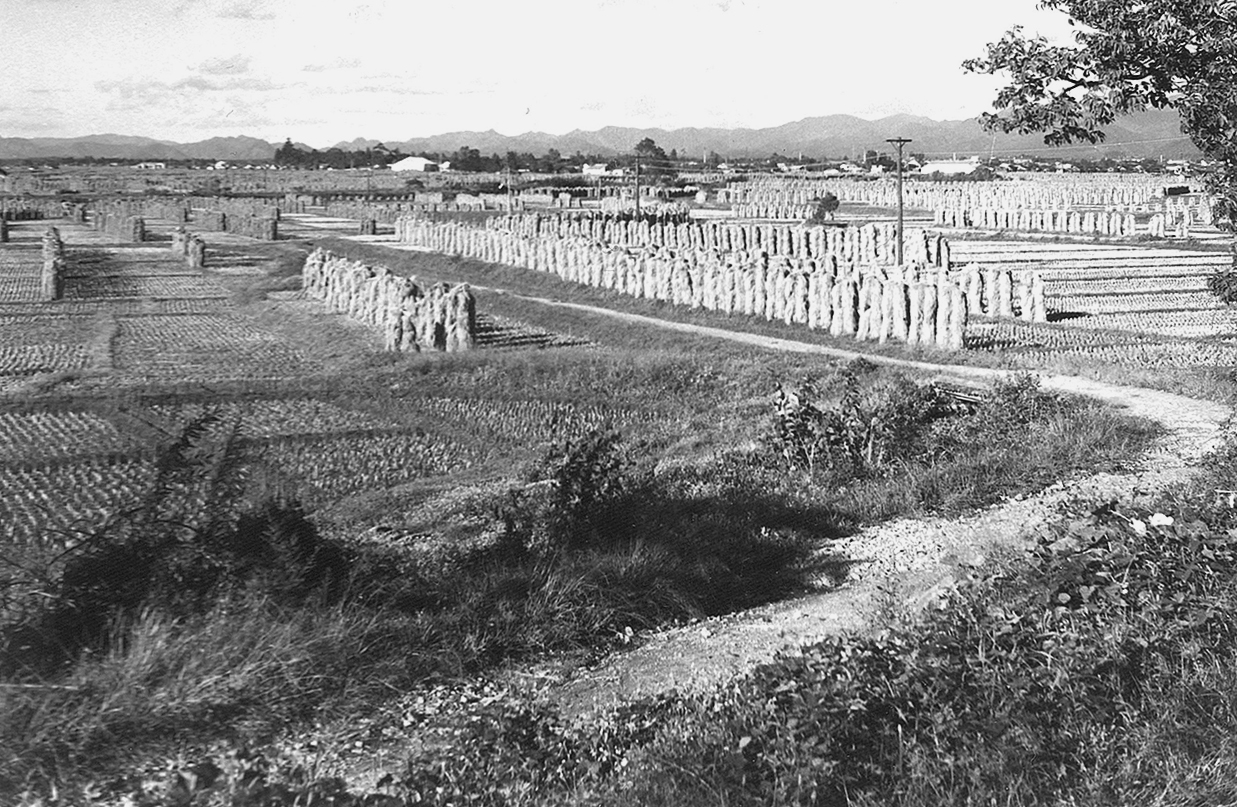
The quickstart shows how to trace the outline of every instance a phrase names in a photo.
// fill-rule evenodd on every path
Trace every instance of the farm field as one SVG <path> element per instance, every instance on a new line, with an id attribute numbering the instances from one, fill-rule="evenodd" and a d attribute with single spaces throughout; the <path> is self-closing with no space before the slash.
<path id="1" fill-rule="evenodd" d="M 1207 279 L 1216 268 L 1229 265 L 1230 258 L 1224 253 L 1123 243 L 1066 243 L 1032 239 L 968 239 L 951 242 L 951 262 L 955 267 L 972 265 L 1017 271 L 1032 270 L 1043 276 L 1047 324 L 973 316 L 963 337 L 966 350 L 955 358 L 1034 370 L 1056 359 L 1100 365 L 1114 362 L 1156 368 L 1212 368 L 1237 363 L 1237 355 L 1230 337 L 1237 333 L 1237 314 L 1207 290 Z M 654 306 L 656 315 L 736 329 L 762 329 L 799 340 L 829 342 L 829 338 L 802 327 L 781 327 L 757 317 L 707 315 L 698 311 Z M 565 286 L 555 278 L 535 279 L 536 273 L 524 273 L 517 287 L 536 294 L 643 311 L 649 306 L 627 304 L 608 295 Z M 341 240 L 365 245 L 373 261 L 387 249 L 424 253 L 425 247 L 397 242 L 393 236 L 344 236 Z M 493 282 L 486 273 L 463 269 L 468 263 L 443 263 L 456 279 L 485 284 Z M 512 282 L 521 270 L 503 270 L 504 283 Z M 842 339 L 838 347 L 856 347 L 853 341 Z"/>
<path id="2" fill-rule="evenodd" d="M 536 454 L 552 441 L 575 437 L 604 426 L 639 429 L 650 439 L 671 438 L 682 412 L 638 395 L 605 395 L 605 402 L 589 403 L 559 381 L 502 386 L 496 395 L 474 376 L 492 371 L 481 357 L 490 353 L 522 364 L 521 353 L 563 349 L 590 363 L 599 349 L 593 342 L 484 309 L 477 314 L 477 358 L 465 358 L 449 380 L 404 387 L 378 357 L 374 336 L 341 318 L 327 318 L 316 305 L 289 300 L 247 306 L 233 294 L 268 274 L 272 257 L 250 242 L 214 248 L 208 271 L 192 270 L 159 243 L 172 223 L 148 222 L 153 243 L 117 245 L 88 227 L 57 222 L 69 254 L 64 300 L 39 303 L 38 240 L 45 225 L 37 221 L 11 224 L 11 242 L 0 246 L 0 275 L 11 292 L 0 304 L 0 510 L 4 544 L 35 550 L 60 546 L 67 537 L 132 502 L 152 476 L 150 445 L 169 439 L 193 419 L 209 412 L 235 427 L 237 444 L 268 486 L 293 493 L 311 509 L 327 508 L 346 498 L 463 471 L 484 472 Z"/>
<path id="3" fill-rule="evenodd" d="M 143 499 L 163 467 L 154 447 L 211 418 L 207 434 L 247 469 L 247 495 L 297 501 L 323 536 L 410 565 L 401 602 L 425 603 L 425 613 L 387 637 L 342 633 L 332 641 L 348 648 L 409 646 L 413 655 L 383 669 L 405 669 L 393 692 L 429 673 L 458 675 L 545 650 L 541 636 L 508 647 L 506 631 L 543 617 L 521 612 L 523 591 L 553 597 L 551 639 L 572 652 L 667 621 L 729 611 L 800 590 L 766 570 L 807 535 L 819 546 L 866 524 L 920 512 L 959 512 L 1101 469 L 1117 472 L 1138 464 L 1155 431 L 1106 414 L 1096 416 L 1096 434 L 1075 435 L 1063 413 L 1034 434 L 1087 447 L 1030 463 L 986 456 L 945 470 L 918 466 L 908 482 L 882 470 L 834 484 L 798 467 L 786 435 L 774 437 L 774 413 L 793 406 L 792 381 L 825 378 L 824 399 L 836 404 L 853 369 L 820 355 L 793 355 L 661 329 L 530 299 L 540 297 L 673 318 L 657 301 L 618 301 L 598 290 L 574 291 L 537 273 L 389 248 L 390 236 L 354 236 L 353 223 L 287 217 L 279 243 L 260 243 L 237 235 L 209 234 L 207 268 L 196 271 L 164 247 L 172 222 L 147 220 L 151 241 L 121 246 L 89 227 L 58 223 L 66 245 L 65 300 L 40 303 L 38 245 L 43 223 L 17 222 L 0 258 L 15 290 L 0 306 L 0 537 L 8 558 L 35 566 Z M 1151 315 L 1194 314 L 1201 330 L 1221 312 L 1200 296 L 1198 267 L 1186 260 L 1163 273 L 1134 271 L 1118 249 L 1083 266 L 1057 253 L 1054 323 L 973 320 L 961 361 L 999 357 L 1031 366 L 1061 355 L 1115 363 L 1134 355 L 1147 367 L 1226 362 L 1232 343 L 1122 327 Z M 645 496 L 665 479 L 668 499 L 651 501 L 594 530 L 660 528 L 666 518 L 690 550 L 638 544 L 598 562 L 590 546 L 580 554 L 598 567 L 570 569 L 571 581 L 539 583 L 566 556 L 538 555 L 545 536 L 532 529 L 524 549 L 471 561 L 462 548 L 493 545 L 503 529 L 519 530 L 546 486 L 546 458 L 610 429 L 622 435 L 625 449 L 648 464 L 606 466 L 607 455 L 570 460 L 626 473 L 622 495 Z M 375 330 L 327 310 L 298 290 L 306 247 L 355 243 L 361 260 L 429 281 L 477 283 L 476 350 L 463 353 L 386 354 Z M 630 579 L 653 569 L 639 607 L 657 608 L 679 596 L 705 603 L 595 627 L 585 621 L 604 611 L 591 589 Z M 1171 308 L 1113 306 L 1105 282 L 1132 283 L 1171 302 Z M 971 443 L 965 425 L 942 426 L 929 465 Z M 1044 255 L 988 247 L 987 260 L 1045 264 Z M 454 597 L 489 608 L 475 624 L 454 613 Z M 964 413 L 975 397 L 963 391 L 931 406 Z M 178 482 L 172 501 L 204 501 L 197 482 Z M 708 322 L 757 331 L 754 320 L 710 312 Z M 837 346 L 826 334 L 786 327 L 779 335 Z M 1077 327 L 1078 314 L 1112 319 L 1109 328 Z M 883 390 L 884 372 L 858 365 L 855 372 Z M 802 560 L 820 586 L 837 572 Z M 1008 472 L 1019 481 L 975 485 Z M 1009 432 L 997 413 L 983 427 Z M 683 594 L 666 591 L 684 574 Z M 1038 469 L 1025 479 L 1016 476 L 1024 465 Z"/>
<path id="4" fill-rule="evenodd" d="M 38 303 L 38 243 L 44 224 L 14 223 L 9 244 L 0 245 L 0 279 L 11 292 L 0 303 L 0 388 L 6 432 L 0 455 L 13 494 L 0 508 L 10 540 L 37 543 L 41 532 L 62 530 L 100 516 L 141 485 L 116 485 L 116 497 L 103 493 L 126 468 L 137 479 L 145 478 L 143 450 L 208 409 L 238 427 L 237 440 L 277 488 L 293 491 L 314 509 L 326 508 L 356 493 L 417 484 L 419 480 L 510 465 L 512 456 L 531 457 L 540 447 L 608 425 L 669 441 L 694 418 L 693 406 L 610 385 L 582 390 L 556 373 L 556 386 L 526 381 L 491 395 L 461 373 L 500 371 L 484 364 L 486 355 L 521 364 L 528 352 L 563 351 L 569 361 L 598 361 L 608 350 L 570 324 L 557 331 L 521 317 L 526 308 L 482 305 L 477 316 L 477 355 L 456 361 L 461 368 L 422 388 L 383 389 L 368 376 L 386 377 L 396 365 L 376 360 L 374 335 L 337 317 L 321 328 L 321 311 L 282 289 L 257 305 L 242 291 L 274 271 L 277 287 L 297 264 L 271 251 L 245 238 L 220 234 L 206 271 L 191 269 L 162 245 L 175 224 L 151 219 L 147 244 L 119 244 L 88 226 L 57 222 L 69 251 L 63 301 Z M 1202 270 L 1212 259 L 1163 250 L 1007 244 L 975 241 L 958 244 L 957 259 L 1037 265 L 1050 272 L 1060 305 L 1094 301 L 1089 315 L 1111 330 L 1082 329 L 1074 318 L 1047 325 L 975 321 L 968 336 L 971 348 L 1032 362 L 1062 355 L 1106 361 L 1134 353 L 1152 367 L 1202 359 L 1224 362 L 1237 347 L 1220 342 L 1199 345 L 1121 329 L 1155 315 L 1176 328 L 1210 331 L 1227 321 L 1198 288 Z M 1170 312 L 1148 305 L 1122 307 L 1103 291 L 1112 283 L 1140 284 L 1178 307 Z M 349 221 L 298 214 L 284 218 L 309 232 L 324 224 L 328 233 L 353 229 Z M 27 412 L 26 396 L 68 397 L 48 412 Z M 644 340 L 633 331 L 618 343 L 668 349 L 669 342 Z M 348 237 L 381 247 L 389 237 Z M 123 407 L 98 405 L 98 397 L 123 399 Z M 712 392 L 699 405 L 706 411 L 720 402 Z M 1173 291 L 1161 291 L 1160 271 Z M 1166 269 L 1155 262 L 1175 258 Z"/>
<path id="5" fill-rule="evenodd" d="M 12 242 L 0 247 L 0 279 L 11 290 L 0 306 L 0 390 L 20 390 L 50 378 L 62 389 L 184 389 L 193 385 L 260 386 L 276 389 L 328 371 L 312 340 L 300 343 L 295 328 L 244 314 L 230 298 L 231 288 L 263 272 L 263 252 L 237 236 L 224 237 L 206 273 L 192 270 L 157 244 L 174 225 L 153 219 L 149 245 L 118 245 L 86 226 L 62 226 L 72 257 L 66 276 L 65 299 L 53 305 L 37 302 L 37 222 L 14 226 Z M 960 240 L 953 243 L 953 262 L 1037 269 L 1044 273 L 1050 324 L 974 320 L 967 329 L 968 350 L 995 354 L 1026 366 L 1060 356 L 1105 362 L 1133 359 L 1149 366 L 1224 363 L 1237 359 L 1237 345 L 1222 337 L 1237 335 L 1237 319 L 1205 290 L 1206 276 L 1225 255 L 1130 245 L 1070 244 L 1033 241 Z M 476 445 L 513 447 L 527 438 L 545 442 L 562 426 L 570 433 L 608 421 L 647 425 L 650 415 L 633 412 L 593 415 L 555 410 L 561 404 L 535 400 L 510 402 L 516 409 L 497 418 L 509 430 L 495 429 L 489 402 L 429 395 L 419 402 L 418 416 Z M 546 329 L 484 308 L 478 314 L 478 346 L 491 350 L 597 349 L 589 338 Z M 279 442 L 314 434 L 325 446 L 333 433 L 391 434 L 404 427 L 358 415 L 356 423 L 345 428 L 340 414 L 328 429 L 320 418 L 290 416 L 283 428 L 243 434 L 245 440 Z M 493 451 L 462 450 L 455 463 L 431 441 L 394 447 L 426 474 L 469 466 Z M 306 232 L 342 233 L 354 229 L 352 220 L 291 213 L 283 219 Z M 73 453 L 108 454 L 116 446 L 80 437 Z M 337 333 L 359 348 L 373 345 L 372 338 L 340 322 Z M 229 409 L 228 414 L 269 424 L 260 407 L 248 412 Z M 302 442 L 279 449 L 289 456 L 306 457 L 313 453 Z M 311 497 L 319 504 L 330 498 L 318 473 Z M 391 239 L 348 235 L 344 237 L 381 246 Z M 403 484 L 421 473 L 398 474 L 386 471 Z M 20 458 L 27 462 L 45 449 L 31 447 Z M 335 456 L 327 445 L 314 456 Z M 529 426 L 544 419 L 554 428 Z M 119 438 L 126 445 L 139 438 L 129 435 Z"/>
<path id="6" fill-rule="evenodd" d="M 1207 290 L 1207 279 L 1216 268 L 1230 265 L 1231 258 L 1223 253 L 1131 245 L 1073 244 L 1030 241 L 964 240 L 952 242 L 952 257 L 956 262 L 1037 270 L 1044 276 L 1046 305 L 1050 320 L 1071 328 L 1106 331 L 1128 331 L 1172 337 L 1225 339 L 1237 333 L 1237 314 Z M 1096 347 L 1115 345 L 1108 334 L 1091 334 Z M 1223 349 L 1216 344 L 1200 348 L 1200 356 L 1224 355 Z"/>

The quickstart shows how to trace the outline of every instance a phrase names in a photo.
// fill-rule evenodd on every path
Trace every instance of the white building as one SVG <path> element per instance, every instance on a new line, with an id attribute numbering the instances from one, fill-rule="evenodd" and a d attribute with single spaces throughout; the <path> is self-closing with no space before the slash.
<path id="1" fill-rule="evenodd" d="M 920 167 L 917 173 L 921 175 L 930 175 L 936 173 L 943 175 L 958 175 L 969 174 L 981 166 L 978 156 L 963 160 L 951 160 L 929 161 Z"/>
<path id="2" fill-rule="evenodd" d="M 389 169 L 393 171 L 434 172 L 439 168 L 438 164 L 424 157 L 410 156 L 389 165 Z"/>
<path id="3" fill-rule="evenodd" d="M 585 164 L 581 167 L 583 176 L 602 177 L 624 177 L 630 174 L 629 170 L 624 167 L 617 167 L 613 169 L 607 169 L 606 164 Z"/>

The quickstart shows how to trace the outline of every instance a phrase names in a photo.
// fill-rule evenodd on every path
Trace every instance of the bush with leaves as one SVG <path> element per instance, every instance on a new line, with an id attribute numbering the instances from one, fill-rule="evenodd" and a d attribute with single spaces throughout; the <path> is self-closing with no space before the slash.
<path id="1" fill-rule="evenodd" d="M 1217 268 L 1208 277 L 1207 282 L 1208 288 L 1214 295 L 1227 304 L 1237 303 L 1237 270 L 1230 266 Z"/>
<path id="2" fill-rule="evenodd" d="M 618 432 L 610 428 L 599 428 L 576 438 L 554 444 L 540 461 L 527 473 L 525 482 L 509 491 L 496 512 L 504 527 L 499 542 L 517 557 L 533 548 L 541 553 L 562 551 L 573 552 L 620 542 L 631 536 L 631 524 L 622 511 L 632 498 L 647 494 L 648 477 L 637 469 Z"/>
<path id="3" fill-rule="evenodd" d="M 805 379 L 793 390 L 779 389 L 776 399 L 773 427 L 770 442 L 789 465 L 813 473 L 822 465 L 827 471 L 858 477 L 881 474 L 925 452 L 924 437 L 931 422 L 957 411 L 950 401 L 933 385 L 920 386 L 899 374 L 876 374 L 874 365 L 861 359 L 849 364 L 841 373 L 842 397 L 832 408 L 823 405 L 821 392 L 811 379 Z"/>
<path id="4" fill-rule="evenodd" d="M 828 191 L 821 197 L 812 198 L 809 203 L 813 210 L 807 221 L 808 224 L 820 224 L 833 219 L 840 206 L 840 201 L 834 193 Z"/>

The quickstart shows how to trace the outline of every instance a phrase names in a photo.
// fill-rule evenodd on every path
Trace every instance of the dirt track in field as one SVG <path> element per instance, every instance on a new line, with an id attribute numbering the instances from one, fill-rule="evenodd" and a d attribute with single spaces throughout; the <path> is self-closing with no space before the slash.
<path id="1" fill-rule="evenodd" d="M 598 667 L 547 678 L 543 693 L 573 718 L 596 713 L 642 697 L 670 690 L 704 691 L 772 659 L 776 655 L 844 632 L 877 630 L 892 607 L 929 608 L 960 576 L 979 566 L 994 552 L 1023 546 L 1036 528 L 1051 521 L 1062 505 L 1076 499 L 1137 501 L 1187 479 L 1207 450 L 1217 445 L 1232 411 L 1224 405 L 1142 388 L 1121 386 L 1070 376 L 1042 376 L 1041 388 L 1094 398 L 1164 425 L 1166 432 L 1150 453 L 1127 473 L 1107 473 L 1062 482 L 1037 495 L 998 504 L 976 514 L 958 518 L 901 519 L 868 528 L 829 547 L 830 552 L 857 561 L 841 586 L 740 613 L 651 634 L 635 650 L 608 658 Z M 515 295 L 553 306 L 591 312 L 649 326 L 719 338 L 778 351 L 818 354 L 841 359 L 863 358 L 879 364 L 934 373 L 939 378 L 971 382 L 990 382 L 1013 375 L 1008 371 L 896 359 L 755 334 L 669 321 L 580 304 Z"/>

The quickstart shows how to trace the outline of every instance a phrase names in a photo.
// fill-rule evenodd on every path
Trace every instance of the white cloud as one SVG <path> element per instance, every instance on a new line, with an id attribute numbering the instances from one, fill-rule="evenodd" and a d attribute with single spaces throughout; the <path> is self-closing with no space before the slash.
<path id="1" fill-rule="evenodd" d="M 276 15 L 268 11 L 261 11 L 256 3 L 238 3 L 227 4 L 218 12 L 217 16 L 224 19 L 251 20 L 274 20 Z"/>
<path id="2" fill-rule="evenodd" d="M 968 118 L 987 108 L 998 85 L 993 78 L 965 75 L 959 64 L 1016 23 L 1058 38 L 1069 29 L 1062 14 L 1035 9 L 1036 0 L 942 0 L 934 5 L 911 0 L 817 3 L 788 0 L 475 0 L 467 6 L 386 1 L 314 3 L 292 0 L 203 0 L 178 6 L 179 15 L 151 13 L 147 0 L 110 0 L 106 16 L 89 0 L 63 0 L 42 5 L 40 13 L 6 19 L 6 82 L 0 86 L 0 104 L 30 111 L 47 103 L 46 41 L 73 55 L 74 70 L 59 84 L 60 133 L 68 136 L 101 129 L 177 139 L 197 125 L 194 140 L 214 135 L 211 126 L 245 120 L 256 136 L 327 144 L 360 136 L 391 140 L 463 129 L 562 132 L 606 126 L 766 127 L 833 112 L 874 118 L 899 111 L 938 118 Z M 16 120 L 6 112 L 6 133 L 32 131 L 33 112 Z M 215 106 L 233 96 L 262 113 L 248 114 Z"/>
<path id="3" fill-rule="evenodd" d="M 240 75 L 248 72 L 250 68 L 251 57 L 241 54 L 237 54 L 229 57 L 215 58 L 208 59 L 200 64 L 195 69 L 199 72 L 210 75 Z"/>
<path id="4" fill-rule="evenodd" d="M 356 68 L 362 66 L 362 61 L 357 58 L 339 58 L 332 62 L 320 64 L 309 64 L 304 66 L 302 70 L 308 72 L 323 72 L 335 70 L 340 70 Z"/>

